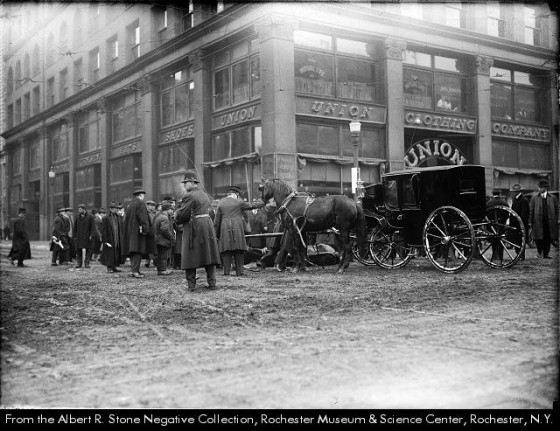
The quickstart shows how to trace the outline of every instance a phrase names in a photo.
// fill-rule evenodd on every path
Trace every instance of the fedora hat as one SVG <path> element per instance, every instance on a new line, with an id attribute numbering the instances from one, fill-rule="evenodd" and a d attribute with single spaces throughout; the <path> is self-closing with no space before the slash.
<path id="1" fill-rule="evenodd" d="M 66 208 L 62 207 L 58 207 L 56 211 L 57 213 L 66 211 Z"/>
<path id="2" fill-rule="evenodd" d="M 86 205 L 83 203 L 82 203 L 78 205 L 78 208 L 81 208 L 86 209 Z"/>
<path id="3" fill-rule="evenodd" d="M 514 184 L 510 189 L 511 192 L 520 192 L 522 191 L 522 187 L 518 184 Z"/>
<path id="4" fill-rule="evenodd" d="M 118 203 L 113 201 L 111 202 L 110 203 L 109 208 L 118 208 Z"/>
<path id="5" fill-rule="evenodd" d="M 135 189 L 133 193 L 134 196 L 141 194 L 146 194 L 145 190 L 143 189 Z"/>
<path id="6" fill-rule="evenodd" d="M 198 177 L 196 171 L 192 170 L 187 170 L 184 174 L 184 178 L 181 182 L 183 183 L 188 182 L 192 182 L 199 183 Z"/>
<path id="7" fill-rule="evenodd" d="M 548 188 L 549 186 L 549 184 L 547 180 L 544 179 L 539 181 L 538 186 L 540 188 Z"/>
<path id="8" fill-rule="evenodd" d="M 98 213 L 102 214 L 106 214 L 106 210 L 104 208 L 100 208 L 98 211 Z"/>

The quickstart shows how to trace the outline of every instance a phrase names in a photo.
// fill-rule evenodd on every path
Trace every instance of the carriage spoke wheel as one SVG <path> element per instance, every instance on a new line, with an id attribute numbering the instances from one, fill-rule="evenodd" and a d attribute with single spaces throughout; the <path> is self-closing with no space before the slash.
<path id="1" fill-rule="evenodd" d="M 360 253 L 359 247 L 357 242 L 356 235 L 352 234 L 351 236 L 353 241 L 352 246 L 352 252 L 355 259 L 362 264 L 366 266 L 371 266 L 376 264 L 371 254 L 370 248 L 371 234 L 370 230 L 367 235 L 367 239 L 365 245 L 364 243 L 363 251 Z"/>
<path id="2" fill-rule="evenodd" d="M 525 228 L 521 219 L 514 211 L 507 207 L 503 206 L 495 206 L 487 209 L 485 216 L 477 231 L 477 238 L 478 252 L 484 263 L 490 267 L 505 268 L 514 265 L 524 253 L 526 245 L 526 241 Z"/>
<path id="3" fill-rule="evenodd" d="M 393 229 L 388 226 L 378 226 L 374 228 L 369 237 L 370 253 L 375 263 L 381 267 L 387 269 L 393 269 L 405 266 L 409 262 L 412 257 L 411 250 L 412 248 L 406 244 L 401 232 Z"/>
<path id="4" fill-rule="evenodd" d="M 430 214 L 425 223 L 423 233 L 424 246 L 426 254 L 431 263 L 439 270 L 446 273 L 457 273 L 467 268 L 473 258 L 476 242 L 474 229 L 470 221 L 464 212 L 452 206 L 444 206 L 435 210 Z"/>

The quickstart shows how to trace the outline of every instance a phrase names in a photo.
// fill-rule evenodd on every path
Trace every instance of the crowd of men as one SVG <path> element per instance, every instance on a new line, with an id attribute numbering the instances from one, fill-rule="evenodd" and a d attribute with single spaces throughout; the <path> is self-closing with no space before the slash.
<path id="1" fill-rule="evenodd" d="M 104 208 L 88 210 L 85 204 L 78 204 L 78 213 L 74 216 L 72 208 L 57 207 L 51 238 L 52 266 L 72 265 L 77 269 L 90 267 L 92 260 L 101 262 L 110 273 L 119 273 L 126 259 L 130 259 L 130 277 L 144 278 L 141 268 L 142 260 L 148 268 L 152 263 L 161 277 L 173 274 L 173 269 L 184 270 L 189 291 L 198 292 L 196 268 L 206 268 L 207 289 L 216 289 L 216 268 L 223 268 L 223 275 L 244 276 L 245 262 L 256 260 L 261 267 L 273 267 L 279 271 L 285 270 L 292 239 L 285 234 L 273 200 L 267 203 L 259 201 L 251 203 L 242 200 L 240 187 L 232 186 L 227 189 L 227 196 L 218 201 L 213 200 L 200 186 L 196 170 L 188 170 L 181 182 L 186 193 L 178 203 L 172 196 L 167 196 L 159 203 L 146 199 L 146 192 L 140 188 L 134 191 L 132 200 L 126 209 L 120 202 L 111 202 L 107 213 Z M 511 187 L 513 210 L 517 212 L 535 241 L 539 258 L 550 258 L 550 245 L 558 239 L 558 200 L 548 192 L 549 185 L 545 179 L 538 183 L 539 190 L 529 202 L 523 195 L 521 186 L 517 184 Z M 25 209 L 21 208 L 13 228 L 12 248 L 8 257 L 20 267 L 24 266 L 23 261 L 32 257 L 25 225 Z M 277 235 L 259 235 L 246 239 L 249 233 L 272 233 Z"/>

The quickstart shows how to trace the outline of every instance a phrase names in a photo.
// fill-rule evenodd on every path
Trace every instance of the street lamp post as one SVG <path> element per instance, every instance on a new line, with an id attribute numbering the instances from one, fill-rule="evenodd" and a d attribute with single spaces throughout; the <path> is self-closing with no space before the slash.
<path id="1" fill-rule="evenodd" d="M 48 220 L 49 220 L 51 215 L 54 215 L 54 181 L 56 174 L 56 173 L 51 165 L 51 168 L 48 173 L 49 180 L 50 186 L 50 194 L 49 192 L 50 198 L 50 207 L 49 214 L 50 214 L 47 219 Z"/>
<path id="2" fill-rule="evenodd" d="M 354 194 L 354 199 L 357 203 L 361 203 L 361 199 L 363 196 L 363 184 L 361 180 L 360 174 L 359 161 L 358 159 L 360 143 L 361 133 L 361 123 L 355 119 L 351 121 L 349 126 L 352 139 L 352 143 L 354 152 L 353 157 L 353 169 L 356 173 L 356 188 Z"/>

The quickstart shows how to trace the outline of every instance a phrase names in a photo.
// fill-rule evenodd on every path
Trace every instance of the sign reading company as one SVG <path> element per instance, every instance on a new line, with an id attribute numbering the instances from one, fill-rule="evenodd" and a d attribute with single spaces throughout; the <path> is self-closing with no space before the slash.
<path id="1" fill-rule="evenodd" d="M 406 126 L 419 127 L 417 128 L 451 131 L 459 133 L 463 133 L 474 134 L 476 131 L 476 119 L 471 117 L 464 117 L 448 116 L 422 112 L 406 111 L 404 119 Z"/>
<path id="2" fill-rule="evenodd" d="M 251 105 L 253 106 L 244 107 L 231 112 L 222 114 L 220 115 L 214 116 L 212 120 L 214 129 L 238 124 L 258 118 L 259 115 L 258 110 L 258 105 Z"/>
<path id="3" fill-rule="evenodd" d="M 446 141 L 436 139 L 420 141 L 412 145 L 407 151 L 404 158 L 405 166 L 409 168 L 416 167 L 420 167 L 425 165 L 429 159 L 436 158 L 445 160 L 448 164 L 462 165 L 468 162 L 459 149 L 455 146 Z"/>
<path id="4" fill-rule="evenodd" d="M 535 127 L 520 125 L 512 123 L 492 122 L 492 135 L 496 136 L 513 137 L 524 139 L 528 139 L 549 142 L 551 136 L 549 127 Z"/>
<path id="5" fill-rule="evenodd" d="M 194 136 L 194 124 L 189 124 L 182 127 L 164 132 L 162 135 L 162 139 L 163 143 L 189 138 Z"/>
<path id="6" fill-rule="evenodd" d="M 349 120 L 356 119 L 362 122 L 369 122 L 385 124 L 386 120 L 386 107 L 367 104 L 338 102 L 331 100 L 321 100 L 303 97 L 297 97 L 296 104 L 296 113 L 303 115 L 311 115 L 317 117 L 347 119 Z"/>

